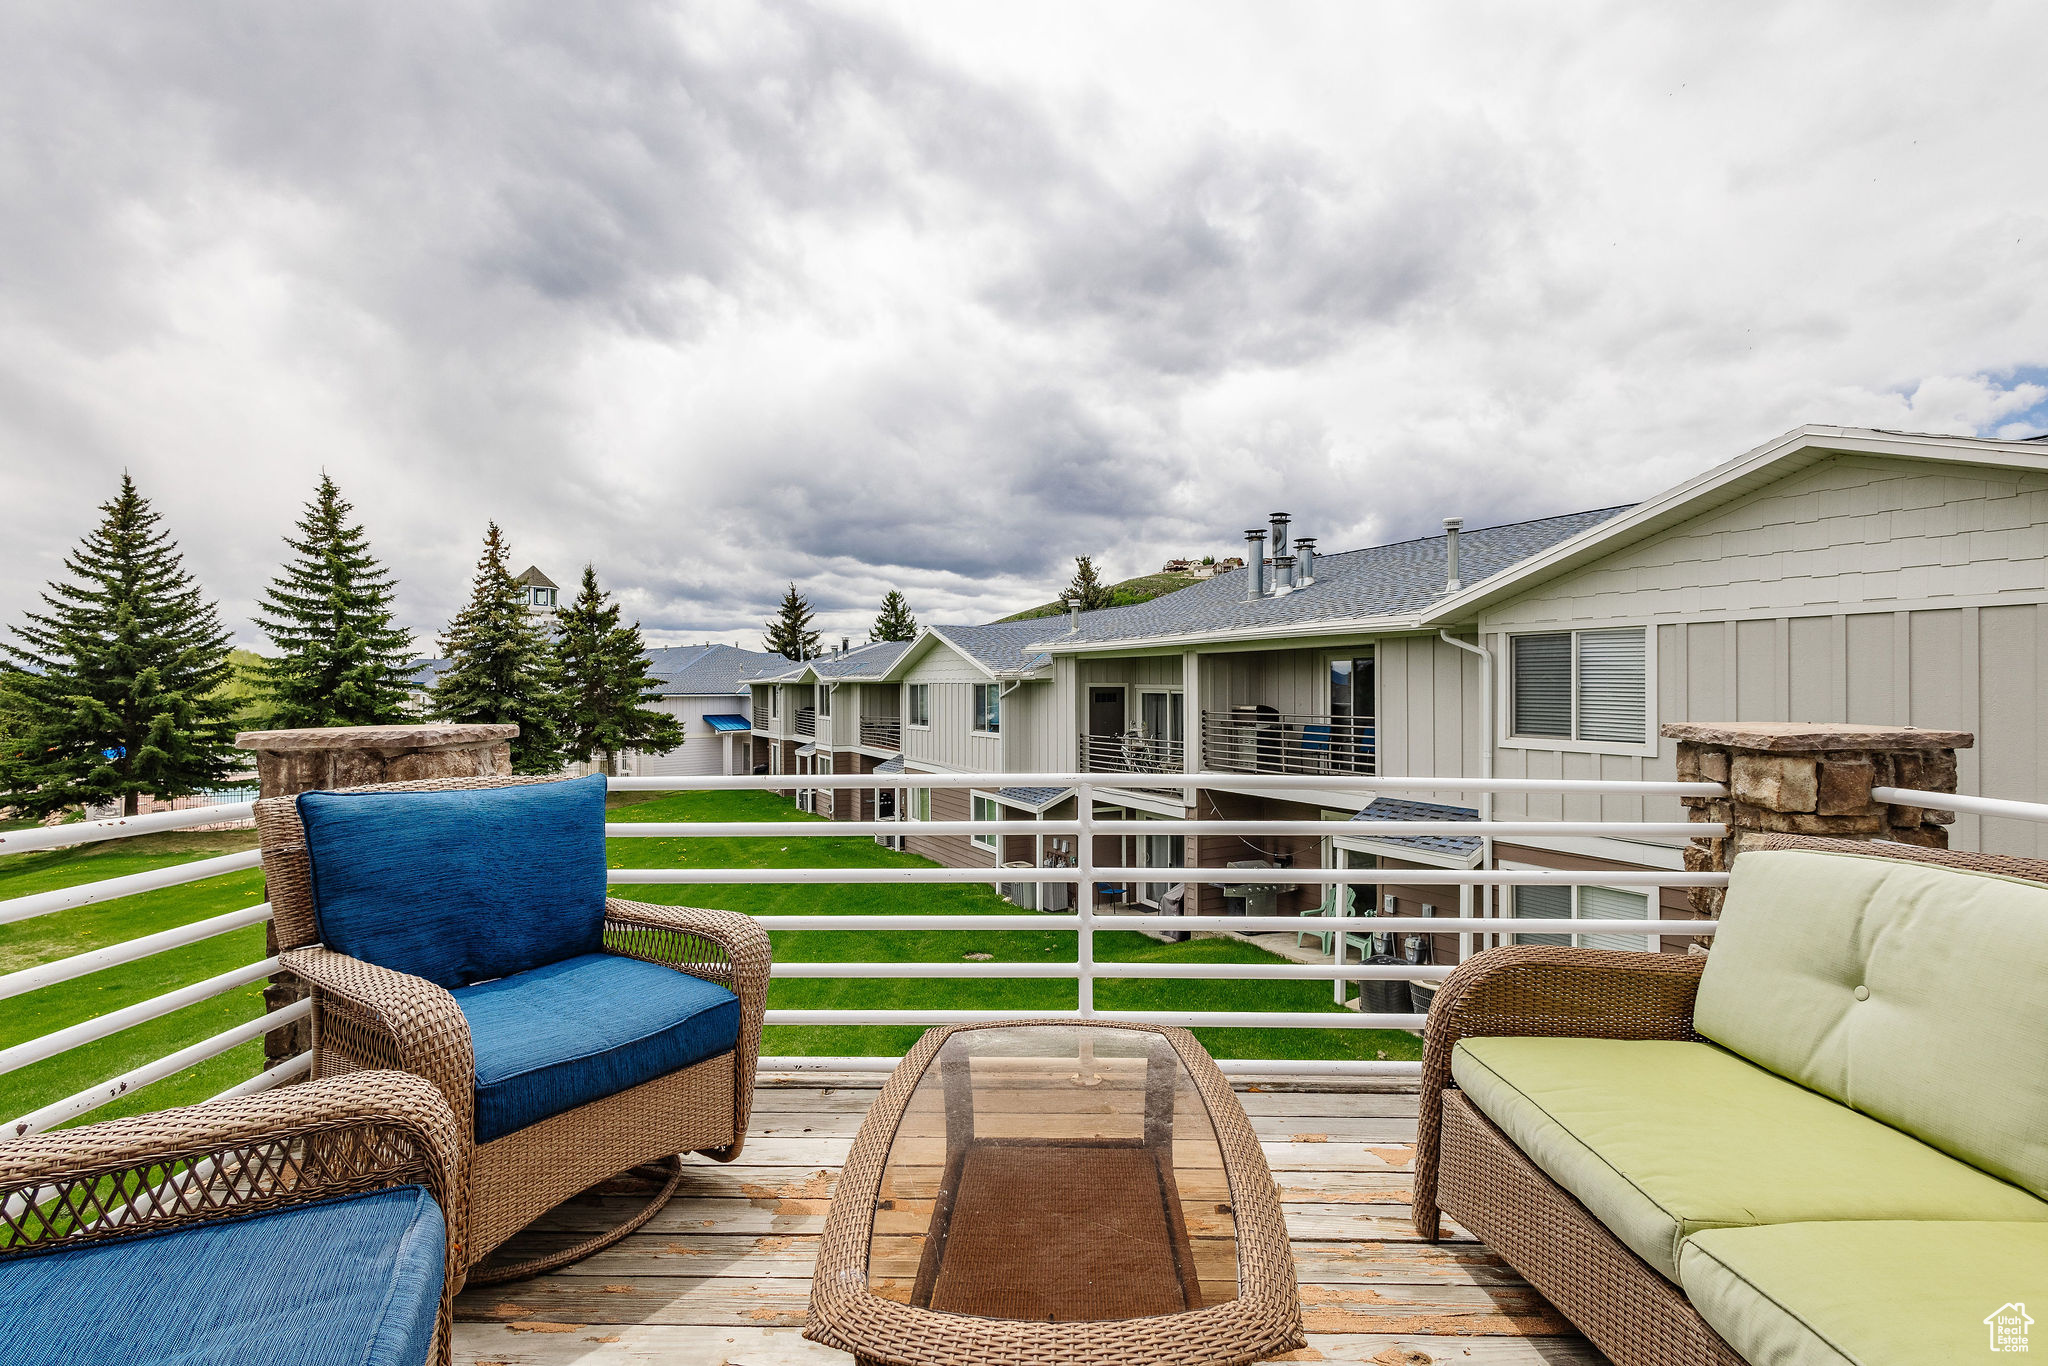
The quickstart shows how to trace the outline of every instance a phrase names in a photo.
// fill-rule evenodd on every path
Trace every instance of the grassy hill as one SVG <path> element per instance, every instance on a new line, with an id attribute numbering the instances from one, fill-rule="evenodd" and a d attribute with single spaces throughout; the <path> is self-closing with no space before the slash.
<path id="1" fill-rule="evenodd" d="M 1200 581 L 1188 575 L 1177 573 L 1155 573 L 1122 581 L 1110 586 L 1113 599 L 1111 606 L 1124 606 L 1147 601 L 1192 585 Z M 1000 619 L 1004 621 L 1012 621 L 1060 616 L 1067 610 L 1062 603 L 1055 601 Z"/>

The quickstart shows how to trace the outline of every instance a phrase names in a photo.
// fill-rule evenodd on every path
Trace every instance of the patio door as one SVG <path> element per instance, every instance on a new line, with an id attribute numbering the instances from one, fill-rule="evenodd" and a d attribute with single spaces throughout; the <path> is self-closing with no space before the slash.
<path id="1" fill-rule="evenodd" d="M 1149 868 L 1168 868 L 1177 869 L 1185 867 L 1185 838 L 1177 835 L 1145 835 L 1139 841 L 1140 865 Z M 1147 882 L 1140 885 L 1140 900 L 1157 908 L 1165 899 L 1173 882 Z"/>
<path id="2" fill-rule="evenodd" d="M 1184 741 L 1184 717 L 1183 694 L 1176 691 L 1155 690 L 1140 692 L 1140 721 L 1144 737 L 1137 742 L 1143 752 L 1130 757 L 1140 761 L 1132 766 L 1144 771 L 1177 771 Z"/>
<path id="3" fill-rule="evenodd" d="M 1375 772 L 1376 706 L 1375 658 L 1369 646 L 1346 657 L 1332 658 L 1330 666 L 1330 767 L 1337 771 L 1368 773 Z"/>

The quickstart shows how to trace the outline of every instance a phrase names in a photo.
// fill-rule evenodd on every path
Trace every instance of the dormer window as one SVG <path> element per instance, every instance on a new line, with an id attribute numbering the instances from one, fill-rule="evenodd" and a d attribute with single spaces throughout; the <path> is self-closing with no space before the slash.
<path id="1" fill-rule="evenodd" d="M 555 607 L 557 590 L 551 587 L 531 587 L 530 592 L 531 605 L 538 607 Z"/>

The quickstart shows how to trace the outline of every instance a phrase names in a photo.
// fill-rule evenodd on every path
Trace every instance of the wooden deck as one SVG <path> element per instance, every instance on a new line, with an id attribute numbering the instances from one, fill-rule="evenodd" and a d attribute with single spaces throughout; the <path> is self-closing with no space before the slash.
<path id="1" fill-rule="evenodd" d="M 692 1159 L 677 1197 L 641 1233 L 565 1271 L 517 1284 L 471 1290 L 458 1299 L 455 1361 L 476 1366 L 557 1366 L 561 1363 L 673 1363 L 677 1366 L 823 1366 L 850 1358 L 802 1340 L 801 1329 L 816 1246 L 837 1170 L 881 1079 L 877 1076 L 763 1077 L 742 1161 L 727 1167 Z M 1519 1277 L 1470 1239 L 1426 1245 L 1414 1235 L 1407 1211 L 1416 1108 L 1414 1092 L 1357 1084 L 1257 1080 L 1237 1088 L 1282 1188 L 1310 1339 L 1309 1349 L 1277 1360 L 1404 1366 L 1597 1365 L 1602 1359 Z M 634 1197 L 624 1188 L 618 1195 L 588 1195 L 555 1211 L 525 1238 L 535 1243 L 597 1226 Z"/>

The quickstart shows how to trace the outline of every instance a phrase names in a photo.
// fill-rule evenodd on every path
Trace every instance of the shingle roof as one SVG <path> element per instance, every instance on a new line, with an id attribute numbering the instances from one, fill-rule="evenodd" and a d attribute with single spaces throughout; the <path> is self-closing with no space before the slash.
<path id="1" fill-rule="evenodd" d="M 410 673 L 410 681 L 414 687 L 425 689 L 432 688 L 442 673 L 446 671 L 452 662 L 448 659 L 419 660 Z"/>
<path id="2" fill-rule="evenodd" d="M 750 676 L 753 681 L 788 681 L 801 677 L 807 670 L 828 681 L 858 681 L 864 678 L 881 678 L 908 647 L 909 642 L 871 642 L 843 652 L 823 655 L 804 661 L 791 661 L 778 656 L 767 656 L 770 666 Z"/>
<path id="3" fill-rule="evenodd" d="M 772 664 L 789 662 L 780 657 L 721 644 L 650 648 L 651 675 L 662 683 L 662 695 L 723 695 L 744 693 L 746 680 Z"/>
<path id="4" fill-rule="evenodd" d="M 1067 796 L 1074 789 L 1058 787 L 1002 787 L 997 790 L 998 796 L 1006 802 L 1027 807 L 1035 811 L 1040 811 Z"/>
<path id="5" fill-rule="evenodd" d="M 1480 813 L 1475 809 L 1381 797 L 1370 803 L 1352 818 L 1352 823 L 1371 823 L 1395 820 L 1477 821 Z M 1477 853 L 1483 843 L 1478 836 L 1406 836 L 1361 831 L 1352 833 L 1369 837 L 1377 843 L 1402 846 L 1432 853 L 1463 858 Z"/>
<path id="6" fill-rule="evenodd" d="M 933 626 L 932 633 L 999 675 L 1027 673 L 1047 665 L 1051 659 L 1044 651 L 1027 648 L 1048 635 L 1047 622 L 1041 618 L 1015 622 L 999 622 L 976 626 Z"/>
<path id="7" fill-rule="evenodd" d="M 872 772 L 878 774 L 901 774 L 907 771 L 903 757 L 899 755 L 878 764 Z"/>
<path id="8" fill-rule="evenodd" d="M 535 566 L 531 565 L 515 578 L 513 582 L 525 585 L 552 588 L 559 587 Z"/>
<path id="9" fill-rule="evenodd" d="M 1285 595 L 1246 600 L 1246 568 L 1231 571 L 1146 602 L 1080 614 L 1079 631 L 1068 633 L 1064 619 L 1036 619 L 1037 631 L 1019 645 L 1042 644 L 1058 648 L 1079 644 L 1264 629 L 1420 612 L 1443 595 L 1447 574 L 1446 538 L 1442 535 L 1352 551 L 1317 555 L 1312 584 Z M 1629 510 L 1626 505 L 1461 532 L 1460 579 L 1471 586 Z"/>

